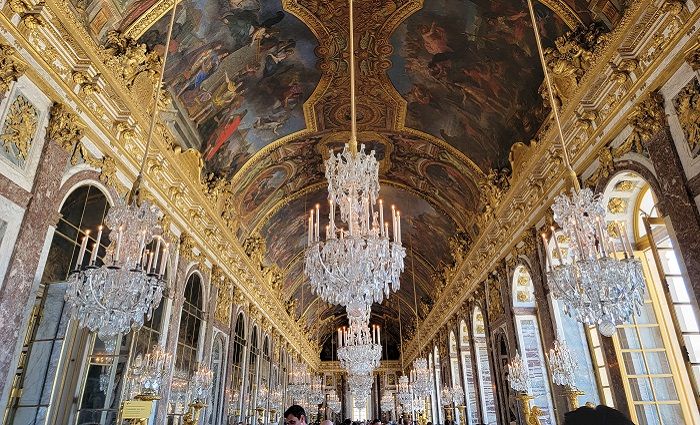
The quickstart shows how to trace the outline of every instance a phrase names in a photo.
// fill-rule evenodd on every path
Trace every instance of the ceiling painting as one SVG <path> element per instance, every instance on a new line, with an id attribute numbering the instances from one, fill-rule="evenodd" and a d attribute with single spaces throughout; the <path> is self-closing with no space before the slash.
<path id="1" fill-rule="evenodd" d="M 253 154 L 275 140 L 305 128 L 303 105 L 318 83 L 320 72 L 316 68 L 317 59 L 313 50 L 319 45 L 314 35 L 299 19 L 284 10 L 280 1 L 249 1 L 243 2 L 186 0 L 178 7 L 165 76 L 166 84 L 173 96 L 176 105 L 196 128 L 200 138 L 202 155 L 208 172 L 230 177 L 247 162 Z M 167 14 L 139 39 L 157 51 L 163 49 L 168 22 Z"/>
<path id="2" fill-rule="evenodd" d="M 484 169 L 506 165 L 510 147 L 514 142 L 530 140 L 543 120 L 546 112 L 538 92 L 543 76 L 541 72 L 529 16 L 525 2 L 499 0 L 495 1 L 477 0 L 472 1 L 437 0 L 426 2 L 421 10 L 406 20 L 394 33 L 391 39 L 394 50 L 392 58 L 393 65 L 388 74 L 393 84 L 407 101 L 406 125 L 427 132 L 448 142 Z M 551 45 L 553 38 L 564 33 L 567 25 L 551 11 L 538 3 L 537 12 L 541 31 L 547 45 Z"/>

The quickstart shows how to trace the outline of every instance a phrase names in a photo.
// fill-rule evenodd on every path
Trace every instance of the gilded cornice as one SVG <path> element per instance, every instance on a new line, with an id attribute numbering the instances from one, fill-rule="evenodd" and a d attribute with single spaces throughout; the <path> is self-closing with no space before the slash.
<path id="1" fill-rule="evenodd" d="M 639 102 L 640 93 L 651 92 L 668 80 L 669 75 L 682 65 L 685 58 L 678 54 L 669 61 L 676 47 L 691 37 L 697 37 L 697 27 L 700 11 L 696 9 L 691 15 L 683 9 L 660 5 L 649 0 L 631 3 L 619 24 L 597 52 L 591 67 L 581 80 L 578 89 L 564 105 L 560 115 L 575 168 L 582 169 L 596 159 L 597 152 L 613 139 L 628 124 L 624 117 L 629 111 L 630 104 Z M 431 340 L 442 324 L 459 311 L 463 301 L 469 298 L 496 263 L 511 250 L 520 233 L 542 216 L 564 183 L 566 175 L 556 142 L 557 136 L 553 125 L 545 125 L 539 137 L 540 143 L 531 154 L 536 158 L 550 158 L 550 161 L 530 161 L 511 183 L 513 188 L 507 193 L 486 229 L 480 234 L 438 302 L 444 308 L 432 310 L 420 329 L 421 340 Z M 614 65 L 624 53 L 627 60 L 632 51 L 639 62 L 634 82 L 620 82 L 613 77 Z M 577 119 L 577 112 L 583 104 L 595 110 L 597 118 L 588 129 L 582 128 Z M 412 339 L 404 351 L 407 361 L 411 361 L 420 352 L 420 342 Z M 601 99 L 594 103 L 583 99 Z M 661 73 L 660 64 L 666 62 Z"/>
<path id="2" fill-rule="evenodd" d="M 114 159 L 114 166 L 130 179 L 134 178 L 144 147 L 144 129 L 148 128 L 149 115 L 137 90 L 131 92 L 117 71 L 106 64 L 105 52 L 88 34 L 72 13 L 66 0 L 49 0 L 39 12 L 46 24 L 32 29 L 15 26 L 11 19 L 14 12 L 5 10 L 0 16 L 0 34 L 8 40 L 25 62 L 32 65 L 31 77 L 45 90 L 47 95 L 64 103 L 67 111 L 76 111 L 76 118 L 72 119 L 73 124 L 83 123 L 84 133 L 100 150 L 106 156 Z M 291 345 L 297 347 L 307 363 L 314 364 L 319 361 L 316 351 L 304 337 L 298 325 L 287 316 L 281 301 L 276 297 L 270 297 L 271 290 L 258 270 L 252 265 L 218 211 L 214 210 L 205 193 L 205 188 L 199 180 L 192 180 L 192 176 L 199 176 L 198 161 L 186 160 L 188 153 L 172 149 L 173 136 L 161 129 L 154 137 L 149 172 L 144 182 L 147 191 L 161 207 L 165 207 L 178 227 L 189 229 L 191 237 L 197 241 L 204 257 L 222 259 L 217 262 L 228 276 L 234 276 L 240 293 L 278 330 Z M 100 90 L 81 91 L 82 85 L 73 79 L 76 69 L 92 76 L 100 75 L 96 83 Z M 123 122 L 135 133 L 130 137 L 120 137 L 114 127 Z M 75 131 L 62 140 L 74 140 Z M 58 126 L 65 130 L 71 126 Z"/>
<path id="3" fill-rule="evenodd" d="M 379 367 L 374 370 L 374 374 L 378 374 L 390 372 L 401 372 L 401 362 L 398 360 L 381 360 Z M 319 365 L 317 372 L 322 373 L 331 373 L 344 374 L 347 372 L 341 368 L 339 361 L 322 361 Z"/>

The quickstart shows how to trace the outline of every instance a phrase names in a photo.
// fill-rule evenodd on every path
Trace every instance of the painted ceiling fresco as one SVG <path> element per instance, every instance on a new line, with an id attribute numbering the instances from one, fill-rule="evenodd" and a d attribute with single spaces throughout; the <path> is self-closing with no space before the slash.
<path id="1" fill-rule="evenodd" d="M 313 54 L 318 42 L 303 22 L 284 10 L 280 1 L 272 1 L 184 0 L 178 10 L 166 69 L 165 80 L 179 108 L 184 111 L 199 133 L 202 155 L 207 171 L 230 177 L 247 162 L 254 153 L 279 138 L 305 128 L 302 105 L 318 83 L 321 74 L 316 68 L 317 57 Z M 169 19 L 167 14 L 139 39 L 155 50 L 163 50 Z"/>
<path id="2" fill-rule="evenodd" d="M 510 147 L 517 141 L 528 141 L 537 131 L 547 113 L 538 90 L 543 80 L 525 0 L 368 0 L 355 2 L 358 42 L 358 112 L 359 140 L 377 151 L 380 161 L 381 197 L 403 211 L 403 242 L 408 252 L 399 293 L 373 309 L 373 320 L 391 328 L 391 341 L 399 342 L 395 321 L 401 308 L 403 328 L 413 326 L 415 297 L 421 318 L 428 312 L 435 297 L 435 274 L 452 261 L 449 240 L 458 231 L 475 238 L 480 233 L 475 220 L 483 209 L 479 188 L 490 169 L 507 167 Z M 176 106 L 196 136 L 206 172 L 230 180 L 238 238 L 260 233 L 266 243 L 266 263 L 278 265 L 285 273 L 282 292 L 287 298 L 290 312 L 310 327 L 320 318 L 322 335 L 345 322 L 343 310 L 314 300 L 303 272 L 303 251 L 306 241 L 306 212 L 316 204 L 327 206 L 323 161 L 329 148 L 339 149 L 348 138 L 349 110 L 347 0 L 182 0 L 178 6 L 165 79 Z M 103 0 L 70 0 L 89 30 L 99 41 L 109 29 L 119 29 L 163 53 L 169 13 L 152 22 L 148 18 L 165 0 L 120 0 L 116 9 L 101 6 Z M 538 24 L 548 46 L 572 24 L 591 21 L 586 0 L 544 0 L 536 4 Z"/>
<path id="3" fill-rule="evenodd" d="M 395 32 L 391 40 L 394 50 L 389 78 L 408 103 L 406 125 L 429 133 L 448 142 L 484 169 L 505 167 L 511 145 L 517 141 L 529 141 L 543 121 L 546 111 L 537 90 L 543 79 L 538 57 L 531 23 L 526 4 L 520 1 L 490 0 L 459 1 L 453 0 L 434 0 L 425 2 L 423 8 L 404 22 Z M 547 44 L 552 44 L 552 39 L 565 31 L 566 25 L 548 9 L 538 4 L 536 8 L 541 32 Z"/>

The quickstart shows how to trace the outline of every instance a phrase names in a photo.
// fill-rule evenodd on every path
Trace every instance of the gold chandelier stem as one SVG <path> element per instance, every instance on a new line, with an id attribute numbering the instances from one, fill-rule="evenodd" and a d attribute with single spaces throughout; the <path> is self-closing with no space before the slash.
<path id="1" fill-rule="evenodd" d="M 555 101 L 553 87 L 544 56 L 540 33 L 538 28 L 533 5 L 532 0 L 527 0 L 530 15 L 539 57 L 544 74 L 551 108 L 553 112 L 560 140 L 563 156 L 564 164 L 572 180 L 576 193 L 581 189 L 575 172 L 572 167 L 564 137 L 558 109 Z"/>
<path id="2" fill-rule="evenodd" d="M 350 75 L 350 89 L 351 111 L 351 128 L 350 149 L 352 154 L 357 154 L 357 133 L 356 114 L 355 83 L 355 79 L 354 30 L 353 0 L 349 0 L 349 51 L 350 55 L 349 59 Z"/>
<path id="3" fill-rule="evenodd" d="M 144 153 L 138 175 L 137 180 L 140 180 L 144 170 L 146 161 L 152 140 L 158 113 L 158 104 L 160 100 L 161 88 L 163 83 L 166 64 L 176 15 L 176 8 L 178 4 L 178 0 L 175 0 L 172 9 L 166 40 L 165 48 L 162 61 L 160 73 L 157 84 L 155 86 L 155 93 L 151 119 Z"/>

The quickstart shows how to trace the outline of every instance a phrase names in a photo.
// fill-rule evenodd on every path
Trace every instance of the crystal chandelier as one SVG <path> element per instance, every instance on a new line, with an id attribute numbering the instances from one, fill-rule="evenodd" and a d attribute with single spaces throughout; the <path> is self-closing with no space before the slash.
<path id="1" fill-rule="evenodd" d="M 269 389 L 266 384 L 262 384 L 258 387 L 258 391 L 256 401 L 256 408 L 264 410 L 267 409 L 269 396 Z"/>
<path id="2" fill-rule="evenodd" d="M 521 358 L 518 352 L 517 354 L 513 357 L 507 367 L 509 375 L 508 378 L 511 388 L 517 392 L 523 393 L 527 393 L 530 387 L 530 383 L 528 371 Z"/>
<path id="3" fill-rule="evenodd" d="M 442 405 L 445 406 L 449 406 L 452 402 L 452 392 L 451 388 L 446 385 L 444 385 L 440 393 L 440 397 Z"/>
<path id="4" fill-rule="evenodd" d="M 144 152 L 137 177 L 126 200 L 118 198 L 105 219 L 105 224 L 111 231 L 111 240 L 106 257 L 110 263 L 98 266 L 97 257 L 104 227 L 100 226 L 89 260 L 83 264 L 90 233 L 85 232 L 77 262 L 68 279 L 68 287 L 65 297 L 71 318 L 77 320 L 80 326 L 96 333 L 110 351 L 114 351 L 117 335 L 127 333 L 132 329 L 139 329 L 161 301 L 164 284 L 163 277 L 168 257 L 168 243 L 161 246 L 162 238 L 157 238 L 157 248 L 150 250 L 146 247 L 161 231 L 158 221 L 159 210 L 147 201 L 139 199 L 146 161 L 154 132 L 166 64 L 175 18 L 176 3 L 174 4 L 167 35 L 164 53 L 158 81 L 154 88 L 155 93 L 149 130 Z"/>
<path id="5" fill-rule="evenodd" d="M 204 403 L 209 396 L 211 392 L 213 384 L 213 371 L 205 365 L 200 365 L 192 377 L 189 384 L 188 394 L 190 399 L 193 403 Z"/>
<path id="6" fill-rule="evenodd" d="M 169 372 L 172 364 L 172 354 L 164 352 L 161 347 L 156 345 L 151 352 L 142 357 L 140 354 L 135 358 L 130 366 L 129 393 L 134 393 L 141 398 L 159 398 L 165 374 Z"/>
<path id="7" fill-rule="evenodd" d="M 368 396 L 370 395 L 373 382 L 373 376 L 365 374 L 360 375 L 348 374 L 348 381 L 349 389 L 356 401 L 359 399 L 364 400 L 362 404 L 364 405 Z"/>
<path id="8" fill-rule="evenodd" d="M 562 343 L 558 340 L 555 340 L 553 348 L 549 350 L 548 361 L 552 379 L 555 384 L 567 387 L 572 389 L 576 389 L 575 374 L 577 369 L 577 365 L 573 358 L 571 353 L 566 344 Z"/>
<path id="9" fill-rule="evenodd" d="M 105 259 L 109 264 L 97 265 L 97 254 L 105 227 L 100 226 L 90 257 L 84 262 L 89 236 L 89 229 L 82 240 L 76 266 L 68 279 L 68 287 L 65 297 L 71 317 L 78 321 L 79 325 L 97 333 L 98 337 L 106 344 L 109 351 L 113 351 L 116 335 L 128 333 L 132 329 L 139 329 L 160 303 L 165 283 L 163 279 L 170 248 L 159 235 L 158 210 L 147 202 L 137 204 L 118 199 L 105 218 L 106 226 L 116 232 L 116 238 L 112 238 Z M 155 236 L 157 245 L 149 250 L 147 245 Z"/>
<path id="10" fill-rule="evenodd" d="M 405 406 L 409 406 L 412 400 L 412 396 L 408 377 L 405 375 L 401 375 L 403 376 L 399 377 L 398 386 L 397 397 L 400 404 Z"/>
<path id="11" fill-rule="evenodd" d="M 268 401 L 269 399 L 269 405 L 271 410 L 280 410 L 283 406 L 283 396 L 282 392 L 280 388 L 275 388 L 274 390 L 270 391 Z"/>
<path id="12" fill-rule="evenodd" d="M 320 376 L 317 375 L 313 377 L 310 385 L 307 400 L 313 405 L 319 405 L 323 403 L 325 399 L 325 394 L 324 394 L 322 381 Z"/>
<path id="13" fill-rule="evenodd" d="M 462 388 L 458 383 L 457 385 L 453 386 L 451 390 L 452 399 L 453 403 L 457 406 L 463 405 L 465 400 L 465 398 L 464 400 L 465 394 Z"/>
<path id="14" fill-rule="evenodd" d="M 366 154 L 363 144 L 358 151 L 355 97 L 355 67 L 354 48 L 351 47 L 350 62 L 351 134 L 349 142 L 339 154 L 332 154 L 325 162 L 329 204 L 329 222 L 325 232 L 325 243 L 320 236 L 320 205 L 311 211 L 308 222 L 308 247 L 305 253 L 305 272 L 309 278 L 313 291 L 325 301 L 352 309 L 370 306 L 374 302 L 380 302 L 393 291 L 399 290 L 399 277 L 403 269 L 405 250 L 401 244 L 400 214 L 392 205 L 391 214 L 392 239 L 389 234 L 389 223 L 384 221 L 384 203 L 379 199 L 379 164 L 375 157 L 375 151 Z M 353 4 L 350 0 L 350 47 L 354 45 Z M 340 210 L 340 219 L 345 225 L 336 226 L 336 205 Z M 378 200 L 378 211 L 374 211 Z"/>
<path id="15" fill-rule="evenodd" d="M 289 374 L 288 391 L 292 399 L 296 401 L 300 401 L 306 398 L 309 389 L 308 387 L 310 380 L 310 376 L 306 364 L 299 362 L 294 362 L 293 360 L 291 370 Z"/>
<path id="16" fill-rule="evenodd" d="M 645 285 L 640 261 L 633 258 L 631 246 L 626 242 L 622 232 L 618 232 L 624 258 L 616 258 L 614 244 L 609 241 L 607 229 L 603 224 L 605 211 L 599 196 L 594 196 L 590 189 L 581 189 L 575 172 L 572 168 L 560 120 L 558 108 L 554 98 L 553 87 L 544 57 L 541 40 L 531 0 L 527 1 L 541 64 L 544 74 L 550 103 L 555 120 L 561 145 L 564 165 L 573 183 L 571 197 L 560 193 L 552 207 L 555 220 L 570 243 L 571 261 L 564 265 L 556 236 L 553 235 L 557 250 L 558 265 L 550 260 L 551 268 L 547 273 L 548 282 L 555 298 L 560 299 L 564 302 L 567 313 L 578 321 L 590 325 L 597 325 L 602 335 L 611 336 L 615 331 L 615 324 L 628 320 L 633 313 L 639 314 L 642 306 Z M 545 251 L 549 252 L 546 244 Z"/>
<path id="17" fill-rule="evenodd" d="M 414 360 L 413 365 L 411 384 L 412 390 L 416 397 L 428 397 L 431 393 L 432 380 L 431 378 L 427 360 L 428 359 L 422 357 Z"/>
<path id="18" fill-rule="evenodd" d="M 341 403 L 336 392 L 334 391 L 328 395 L 328 398 L 326 402 L 328 408 L 334 413 L 340 413 L 341 407 Z"/>
<path id="19" fill-rule="evenodd" d="M 641 262 L 634 258 L 631 246 L 624 236 L 624 232 L 618 227 L 620 242 L 624 255 L 623 259 L 615 256 L 615 246 L 607 234 L 607 226 L 603 226 L 605 211 L 599 195 L 594 195 L 590 189 L 577 190 L 573 190 L 570 198 L 564 194 L 557 197 L 552 208 L 555 220 L 560 226 L 563 234 L 569 241 L 570 259 L 568 263 L 562 261 L 563 254 L 556 236 L 554 235 L 557 263 L 552 261 L 551 254 L 548 259 L 551 266 L 547 273 L 548 280 L 554 297 L 563 301 L 565 312 L 580 322 L 590 325 L 598 325 L 600 332 L 609 337 L 615 330 L 615 324 L 627 321 L 633 313 L 640 314 L 644 301 L 645 284 Z"/>
<path id="20" fill-rule="evenodd" d="M 374 324 L 371 329 L 365 322 L 351 321 L 350 325 L 348 329 L 343 328 L 338 330 L 338 336 L 339 346 L 337 352 L 341 367 L 351 375 L 371 375 L 374 369 L 379 366 L 382 352 L 380 340 L 380 327 Z"/>
<path id="21" fill-rule="evenodd" d="M 380 405 L 382 412 L 389 412 L 393 410 L 394 408 L 394 398 L 392 394 L 388 392 L 384 392 L 380 400 Z"/>

